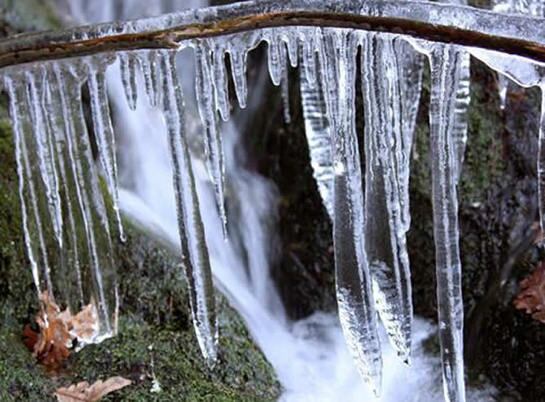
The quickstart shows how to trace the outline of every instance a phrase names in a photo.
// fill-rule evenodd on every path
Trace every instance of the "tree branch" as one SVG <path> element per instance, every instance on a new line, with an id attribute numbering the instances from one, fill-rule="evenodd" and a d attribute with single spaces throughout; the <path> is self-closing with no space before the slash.
<path id="1" fill-rule="evenodd" d="M 287 26 L 309 26 L 349 28 L 406 35 L 414 38 L 493 50 L 524 57 L 540 62 L 545 62 L 545 19 L 522 16 L 497 14 L 490 11 L 461 6 L 426 2 L 375 0 L 358 1 L 352 0 L 329 4 L 315 3 L 304 0 L 281 1 L 275 0 L 240 2 L 226 6 L 212 7 L 121 23 L 102 24 L 55 32 L 47 32 L 14 37 L 0 42 L 0 68 L 31 62 L 90 55 L 105 52 L 145 49 L 168 49 L 177 48 L 181 42 L 192 39 L 211 37 L 264 28 Z"/>

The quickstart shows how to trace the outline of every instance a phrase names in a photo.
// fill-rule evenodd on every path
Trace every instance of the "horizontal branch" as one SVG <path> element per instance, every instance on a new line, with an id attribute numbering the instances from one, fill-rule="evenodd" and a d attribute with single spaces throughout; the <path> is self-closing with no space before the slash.
<path id="1" fill-rule="evenodd" d="M 17 36 L 0 42 L 0 68 L 26 63 L 96 54 L 106 52 L 145 49 L 175 49 L 185 40 L 217 36 L 264 28 L 288 26 L 309 26 L 349 28 L 406 35 L 415 38 L 498 51 L 523 57 L 545 63 L 545 19 L 522 16 L 498 14 L 490 11 L 467 7 L 427 2 L 378 0 L 355 1 L 315 2 L 304 0 L 281 1 L 277 0 L 258 0 L 171 14 L 163 16 L 120 23 L 102 24 L 59 31 Z"/>

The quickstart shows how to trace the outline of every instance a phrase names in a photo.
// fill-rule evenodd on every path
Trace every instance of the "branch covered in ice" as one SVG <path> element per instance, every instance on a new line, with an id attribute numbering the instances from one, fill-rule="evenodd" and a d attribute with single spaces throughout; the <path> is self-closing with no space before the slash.
<path id="1" fill-rule="evenodd" d="M 178 48 L 186 40 L 223 35 L 269 27 L 288 26 L 315 26 L 349 28 L 406 35 L 416 38 L 499 51 L 545 62 L 545 25 L 542 18 L 514 15 L 506 15 L 464 6 L 426 2 L 375 0 L 363 2 L 356 0 L 332 2 L 321 2 L 310 0 L 296 0 L 290 1 L 266 0 L 235 3 L 230 5 L 205 8 L 127 22 L 118 22 L 82 27 L 61 31 L 41 33 L 19 36 L 0 42 L 0 68 L 30 62 L 81 56 L 105 52 L 142 49 L 159 49 Z"/>

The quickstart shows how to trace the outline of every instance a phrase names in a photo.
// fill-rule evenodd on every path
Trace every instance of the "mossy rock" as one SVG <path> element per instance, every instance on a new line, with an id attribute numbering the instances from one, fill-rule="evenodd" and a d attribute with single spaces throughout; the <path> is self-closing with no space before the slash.
<path id="1" fill-rule="evenodd" d="M 7 98 L 0 98 L 0 400 L 40 401 L 54 400 L 53 393 L 59 387 L 86 380 L 91 383 L 97 380 L 120 375 L 132 380 L 132 385 L 109 396 L 104 400 L 153 401 L 263 401 L 276 399 L 280 391 L 273 369 L 253 342 L 242 320 L 222 295 L 217 295 L 220 335 L 218 364 L 209 370 L 201 356 L 193 329 L 186 287 L 178 257 L 135 226 L 126 221 L 127 242 L 115 244 L 115 257 L 120 285 L 121 312 L 118 335 L 97 345 L 90 345 L 71 355 L 62 371 L 53 375 L 49 374 L 38 364 L 22 342 L 23 327 L 32 321 L 37 311 L 38 302 L 29 266 L 25 258 L 18 193 L 18 184 L 11 129 L 7 111 Z M 62 26 L 62 22 L 49 1 L 35 0 L 5 0 L 0 6 L 1 36 L 25 31 L 55 29 Z M 160 383 L 161 393 L 151 393 L 154 378 Z"/>
<path id="2" fill-rule="evenodd" d="M 0 279 L 0 400 L 42 401 L 52 397 L 54 390 L 58 387 L 85 380 L 91 382 L 119 374 L 133 381 L 133 385 L 112 395 L 109 400 L 142 400 L 234 401 L 273 400 L 280 391 L 271 367 L 252 341 L 242 321 L 222 296 L 218 296 L 220 333 L 220 349 L 219 362 L 214 369 L 207 368 L 201 356 L 193 330 L 185 285 L 177 258 L 167 249 L 127 222 L 128 241 L 116 245 L 116 261 L 120 282 L 121 314 L 119 335 L 98 345 L 90 345 L 70 357 L 65 368 L 54 377 L 47 374 L 36 362 L 22 342 L 22 327 L 31 321 L 36 312 L 37 299 L 30 271 L 24 257 L 15 165 L 10 127 L 5 118 L 5 111 L 0 124 L 0 189 Z M 156 394 L 150 392 L 155 377 L 161 385 L 162 391 Z"/>

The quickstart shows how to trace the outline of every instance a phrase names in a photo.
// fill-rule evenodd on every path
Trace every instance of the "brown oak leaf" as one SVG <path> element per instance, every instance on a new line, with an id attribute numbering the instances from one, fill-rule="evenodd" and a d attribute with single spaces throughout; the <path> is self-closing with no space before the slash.
<path id="1" fill-rule="evenodd" d="M 70 332 L 73 337 L 77 338 L 79 342 L 88 343 L 94 339 L 98 332 L 98 317 L 96 307 L 93 301 L 86 306 L 78 313 L 75 316 L 71 316 L 68 321 L 70 328 Z"/>
<path id="2" fill-rule="evenodd" d="M 67 314 L 61 312 L 59 307 L 51 298 L 46 291 L 40 296 L 41 309 L 35 319 L 40 331 L 38 332 L 33 331 L 29 325 L 26 326 L 23 333 L 26 338 L 25 343 L 32 351 L 37 360 L 48 368 L 54 370 L 58 369 L 70 354 L 73 338 L 70 334 L 66 319 Z"/>
<path id="3" fill-rule="evenodd" d="M 81 312 L 73 316 L 68 308 L 62 311 L 47 292 L 43 292 L 40 297 L 41 308 L 35 320 L 39 328 L 39 332 L 34 331 L 28 324 L 24 329 L 23 334 L 25 345 L 31 350 L 38 361 L 49 369 L 56 370 L 60 368 L 64 362 L 70 355 L 75 339 L 82 343 L 87 343 L 92 340 L 98 330 L 98 322 L 95 304 L 92 303 L 84 307 Z"/>
<path id="4" fill-rule="evenodd" d="M 103 381 L 99 380 L 91 385 L 85 381 L 66 387 L 62 387 L 56 390 L 55 395 L 59 402 L 94 402 L 99 400 L 106 395 L 125 387 L 131 384 L 131 381 L 119 376 L 115 376 Z"/>
<path id="5" fill-rule="evenodd" d="M 522 310 L 531 315 L 533 319 L 545 323 L 545 261 L 539 264 L 533 272 L 520 283 L 521 290 L 514 301 L 515 308 Z"/>

